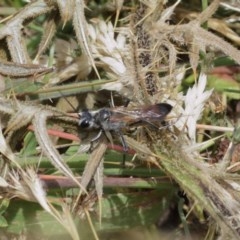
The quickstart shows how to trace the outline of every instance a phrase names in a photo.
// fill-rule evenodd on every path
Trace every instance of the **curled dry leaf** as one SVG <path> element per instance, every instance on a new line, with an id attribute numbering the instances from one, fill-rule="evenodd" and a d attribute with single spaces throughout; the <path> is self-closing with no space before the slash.
<path id="1" fill-rule="evenodd" d="M 71 20 L 73 17 L 74 10 L 73 12 L 73 10 L 75 6 L 75 2 L 77 1 L 73 0 L 67 0 L 69 1 L 61 0 L 57 0 L 57 3 L 60 13 L 63 23 L 63 26 L 65 26 L 66 22 Z M 81 3 L 84 4 L 84 2 Z"/>
<path id="2" fill-rule="evenodd" d="M 98 169 L 99 165 L 102 160 L 107 148 L 107 140 L 105 136 L 102 136 L 99 141 L 100 141 L 96 148 L 93 151 L 90 155 L 86 165 L 84 171 L 82 175 L 81 183 L 83 187 L 87 188 L 87 187 L 90 182 L 92 178 L 95 174 L 97 169 Z"/>
<path id="3" fill-rule="evenodd" d="M 130 148 L 136 151 L 136 154 L 138 158 L 148 164 L 152 164 L 160 168 L 160 166 L 157 159 L 155 154 L 154 153 L 150 148 L 146 146 L 146 144 L 141 143 L 138 141 L 134 140 L 134 139 L 127 136 L 124 136 L 125 139 L 127 143 Z"/>
<path id="4" fill-rule="evenodd" d="M 53 145 L 49 136 L 48 135 L 46 126 L 46 122 L 47 118 L 53 115 L 53 113 L 47 110 L 39 112 L 35 114 L 32 122 L 35 130 L 34 131 L 39 144 L 42 150 L 46 156 L 50 159 L 54 166 L 67 176 L 73 180 L 81 189 L 82 191 L 86 193 L 85 187 L 82 186 L 79 182 L 74 176 L 74 175 L 70 169 L 64 161 L 56 149 Z"/>
<path id="5" fill-rule="evenodd" d="M 84 54 L 78 57 L 75 56 L 75 52 L 78 47 L 76 42 L 74 40 L 68 41 L 58 39 L 55 41 L 56 49 L 56 66 L 59 70 L 57 71 L 55 76 L 50 78 L 49 80 L 49 84 L 45 85 L 45 87 L 52 85 L 58 84 L 70 79 L 72 77 L 77 76 L 75 80 L 80 80 L 84 79 L 88 76 L 91 71 L 92 68 L 88 60 L 88 57 Z"/>
<path id="6" fill-rule="evenodd" d="M 7 62 L 0 62 L 0 74 L 5 75 L 11 77 L 24 77 L 33 76 L 39 74 L 45 74 L 53 71 L 53 68 L 51 67 L 44 67 L 40 65 L 30 64 L 22 64 Z"/>
<path id="7" fill-rule="evenodd" d="M 153 37 L 160 42 L 164 42 L 172 40 L 177 44 L 181 46 L 185 45 L 189 47 L 189 53 L 190 63 L 192 68 L 195 73 L 199 62 L 199 56 L 200 50 L 205 52 L 206 48 L 210 46 L 215 48 L 221 51 L 230 57 L 238 63 L 240 63 L 240 55 L 238 50 L 230 44 L 225 41 L 219 37 L 201 27 L 202 23 L 208 20 L 217 8 L 219 4 L 219 0 L 215 0 L 199 15 L 197 19 L 192 20 L 188 23 L 184 24 L 180 24 L 176 26 L 172 26 L 161 20 L 161 18 L 155 23 L 152 26 L 149 31 L 151 32 Z"/>
<path id="8" fill-rule="evenodd" d="M 2 100 L 2 106 L 2 110 L 5 110 L 4 114 L 8 114 L 11 113 L 10 121 L 7 124 L 5 134 L 12 135 L 14 131 L 16 131 L 22 127 L 26 126 L 32 122 L 35 130 L 36 137 L 41 148 L 44 153 L 52 162 L 54 166 L 67 176 L 70 177 L 85 193 L 85 189 L 81 187 L 81 184 L 77 181 L 72 172 L 69 168 L 64 162 L 60 155 L 55 148 L 48 135 L 47 128 L 47 119 L 56 115 L 63 114 L 58 112 L 52 109 L 41 106 L 32 105 L 16 101 L 10 101 Z M 5 143 L 5 139 L 2 134 L 2 151 L 6 153 L 8 157 L 13 157 L 9 151 L 9 149 Z M 4 104 L 6 108 L 3 108 Z"/>
<path id="9" fill-rule="evenodd" d="M 9 188 L 12 193 L 17 197 L 25 199 L 29 201 L 37 201 L 45 211 L 54 217 L 62 226 L 62 227 L 66 229 L 72 237 L 72 239 L 79 240 L 79 236 L 71 214 L 70 215 L 69 208 L 62 202 L 57 203 L 62 207 L 64 215 L 56 209 L 47 198 L 44 188 L 43 184 L 37 174 L 35 170 L 31 168 L 27 168 L 26 170 L 20 169 L 16 172 L 9 173 L 12 183 Z"/>
<path id="10" fill-rule="evenodd" d="M 10 19 L 6 21 L 4 26 L 1 27 L 0 32 L 0 40 L 6 40 L 11 57 L 15 63 L 22 64 L 28 64 L 13 67 L 2 63 L 0 65 L 0 69 L 3 75 L 22 77 L 33 75 L 37 73 L 45 73 L 53 69 L 50 68 L 44 68 L 39 66 L 31 65 L 32 61 L 26 48 L 26 42 L 22 34 L 22 30 L 24 27 L 24 23 L 46 13 L 51 13 L 49 16 L 48 21 L 45 21 L 42 39 L 36 56 L 34 61 L 37 62 L 38 60 L 49 45 L 56 31 L 58 22 L 60 24 L 60 16 L 65 24 L 67 21 L 72 20 L 76 34 L 77 40 L 86 56 L 88 61 L 92 64 L 97 74 L 98 74 L 95 64 L 92 58 L 91 50 L 88 45 L 88 36 L 86 22 L 84 14 L 85 5 L 83 0 L 60 1 L 62 0 L 45 2 L 47 1 L 39 0 L 28 4 Z M 7 49 L 1 49 L 5 51 Z"/>
<path id="11" fill-rule="evenodd" d="M 29 55 L 27 51 L 25 42 L 23 38 L 22 33 L 21 31 L 23 27 L 23 23 L 26 19 L 38 16 L 51 10 L 52 8 L 48 6 L 45 2 L 46 1 L 37 1 L 26 5 L 26 7 L 24 8 L 8 21 L 6 23 L 1 29 L 0 34 L 0 39 L 2 39 L 6 38 L 7 44 L 13 61 L 17 63 L 27 64 L 31 63 Z"/>
<path id="12" fill-rule="evenodd" d="M 3 136 L 2 129 L 1 120 L 0 122 L 0 150 L 1 154 L 11 161 L 15 162 L 15 156 L 11 149 L 6 141 L 5 137 Z"/>
<path id="13" fill-rule="evenodd" d="M 94 60 L 92 56 L 92 52 L 89 46 L 89 40 L 88 36 L 86 18 L 85 20 L 84 12 L 85 4 L 83 0 L 75 0 L 75 5 L 73 11 L 73 23 L 77 39 L 78 42 L 85 54 L 88 58 L 92 65 L 99 79 L 100 79 L 100 77 L 97 68 L 96 68 Z"/>

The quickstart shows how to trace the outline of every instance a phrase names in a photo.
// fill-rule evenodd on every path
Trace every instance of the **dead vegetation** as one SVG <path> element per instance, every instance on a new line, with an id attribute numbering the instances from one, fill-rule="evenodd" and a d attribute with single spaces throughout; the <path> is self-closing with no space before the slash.
<path id="1" fill-rule="evenodd" d="M 214 66 L 212 59 L 225 55 L 230 57 L 236 64 L 240 64 L 239 38 L 222 20 L 212 17 L 220 7 L 220 0 L 215 0 L 204 10 L 198 13 L 184 12 L 184 2 L 179 1 L 165 6 L 162 0 L 128 2 L 114 1 L 103 3 L 100 12 L 98 4 L 93 1 L 85 2 L 77 0 L 65 1 L 58 0 L 48 1 L 39 0 L 28 3 L 11 15 L 2 18 L 0 32 L 0 57 L 1 90 L 0 107 L 1 121 L 0 136 L 1 168 L 1 198 L 9 200 L 14 197 L 37 202 L 69 232 L 73 239 L 79 239 L 78 233 L 70 212 L 87 217 L 96 240 L 98 238 L 89 215 L 98 201 L 102 200 L 104 183 L 108 181 L 103 176 L 103 163 L 108 147 L 117 148 L 115 136 L 111 145 L 103 134 L 95 147 L 87 156 L 88 160 L 79 182 L 79 172 L 67 164 L 65 155 L 60 153 L 58 149 L 60 130 L 69 133 L 69 139 L 78 144 L 77 138 L 72 135 L 83 137 L 78 131 L 78 120 L 67 113 L 62 96 L 78 95 L 78 100 L 70 98 L 71 104 L 81 109 L 87 108 L 108 107 L 111 100 L 116 104 L 123 105 L 125 100 L 130 100 L 130 107 L 166 102 L 173 106 L 173 110 L 166 120 L 168 127 L 163 127 L 157 131 L 150 127 L 138 127 L 133 130 L 124 132 L 126 143 L 135 155 L 133 161 L 127 163 L 126 167 L 161 168 L 186 194 L 189 201 L 187 215 L 192 215 L 199 220 L 203 218 L 209 228 L 206 238 L 213 239 L 218 235 L 223 239 L 238 239 L 240 234 L 239 201 L 239 159 L 231 162 L 232 155 L 239 142 L 238 128 L 224 128 L 233 133 L 232 140 L 227 142 L 227 148 L 213 164 L 209 156 L 217 139 L 225 138 L 225 135 L 216 134 L 215 128 L 202 118 L 210 115 L 211 96 L 215 89 L 207 88 L 209 82 L 208 78 Z M 49 170 L 40 167 L 42 154 L 50 161 L 58 172 L 52 172 L 51 177 L 64 176 L 71 180 L 71 186 L 79 189 L 78 193 L 63 200 L 52 200 L 45 189 L 48 183 L 42 176 Z M 189 75 L 194 79 L 191 86 L 184 89 L 183 84 Z M 62 110 L 49 105 L 48 99 L 54 99 L 61 97 L 56 106 Z M 26 163 L 37 155 L 38 159 L 33 167 Z M 56 130 L 57 140 L 49 136 L 50 128 Z M 204 131 L 204 127 L 208 128 L 208 137 L 199 137 Z M 81 150 L 90 143 L 81 141 Z M 219 21 L 225 29 L 214 27 Z M 37 35 L 38 42 L 29 41 Z M 239 82 L 234 90 L 239 94 Z M 29 147 L 28 136 L 34 145 Z M 73 155 L 81 155 L 76 149 Z M 202 27 L 207 21 L 209 28 Z M 93 178 L 95 188 L 90 184 Z M 217 33 L 225 34 L 225 39 Z M 108 20 L 113 13 L 115 18 Z M 121 170 L 120 162 L 116 167 Z M 226 39 L 234 41 L 230 44 Z M 197 123 L 209 124 L 201 126 Z M 24 158 L 26 164 L 22 164 Z"/>

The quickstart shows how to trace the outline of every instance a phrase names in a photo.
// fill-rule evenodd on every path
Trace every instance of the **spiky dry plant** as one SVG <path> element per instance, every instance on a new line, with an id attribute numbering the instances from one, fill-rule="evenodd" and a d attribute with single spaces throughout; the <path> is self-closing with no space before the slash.
<path id="1" fill-rule="evenodd" d="M 151 126 L 140 127 L 124 132 L 124 138 L 127 144 L 141 161 L 155 167 L 162 168 L 173 180 L 177 182 L 193 204 L 207 211 L 210 217 L 216 221 L 215 227 L 224 237 L 239 238 L 239 197 L 237 193 L 239 176 L 228 173 L 229 168 L 214 166 L 203 160 L 197 140 L 197 121 L 201 119 L 205 106 L 213 90 L 207 90 L 207 66 L 199 70 L 201 52 L 205 54 L 213 47 L 240 63 L 239 51 L 221 38 L 200 26 L 208 21 L 219 7 L 219 0 L 215 0 L 196 18 L 185 23 L 169 24 L 181 0 L 166 8 L 164 1 L 158 0 L 144 0 L 133 3 L 131 13 L 122 1 L 115 1 L 116 19 L 123 13 L 124 18 L 118 24 L 98 18 L 87 21 L 84 15 L 85 3 L 79 0 L 63 1 L 46 1 L 38 0 L 28 4 L 13 15 L 3 21 L 4 25 L 0 29 L 1 52 L 0 73 L 8 77 L 6 82 L 13 87 L 13 91 L 3 91 L 0 101 L 1 124 L 0 139 L 0 150 L 2 157 L 1 179 L 2 197 L 17 197 L 37 202 L 70 232 L 74 240 L 79 238 L 66 204 L 60 203 L 66 219 L 56 210 L 50 201 L 35 170 L 20 166 L 19 153 L 24 147 L 19 146 L 27 129 L 34 129 L 37 143 L 43 153 L 60 173 L 71 179 L 74 185 L 80 188 L 79 193 L 73 197 L 72 208 L 80 215 L 91 209 L 97 198 L 88 195 L 88 188 L 92 179 L 94 179 L 97 197 L 101 200 L 103 192 L 103 159 L 108 146 L 108 140 L 103 134 L 89 156 L 80 183 L 73 172 L 56 149 L 52 139 L 48 136 L 48 127 L 58 125 L 67 131 L 78 135 L 76 127 L 78 120 L 70 118 L 62 111 L 25 99 L 34 97 L 40 100 L 57 97 L 53 93 L 65 92 L 70 95 L 79 91 L 81 100 L 79 104 L 82 108 L 87 106 L 94 107 L 105 94 L 108 101 L 113 91 L 113 100 L 124 98 L 131 100 L 129 107 L 166 102 L 173 106 L 173 110 L 166 119 L 170 129 L 163 127 L 156 131 Z M 27 22 L 45 14 L 42 38 L 33 58 L 27 50 L 27 45 L 22 33 L 22 29 L 27 29 Z M 183 51 L 187 56 L 196 82 L 183 94 L 179 90 L 188 66 L 180 63 L 179 58 Z M 54 43 L 53 38 L 58 26 L 66 26 L 71 22 L 78 42 L 67 42 L 58 39 Z M 16 88 L 18 82 L 28 81 L 32 88 L 23 90 Z M 61 86 L 57 86 L 74 77 L 82 82 Z M 57 68 L 46 64 L 51 61 Z M 94 82 L 83 81 L 87 77 Z M 77 54 L 79 49 L 72 48 L 81 48 L 81 55 Z M 57 57 L 53 54 L 55 45 Z M 37 86 L 36 82 L 41 83 L 41 87 Z M 18 96 L 21 100 L 25 97 L 24 101 L 17 100 Z M 59 49 L 66 53 L 65 57 Z M 49 47 L 48 56 L 45 52 Z M 92 80 L 94 75 L 98 80 Z M 22 78 L 17 80 L 8 78 Z M 73 132 L 69 126 L 74 127 Z M 90 74 L 92 68 L 94 73 Z"/>

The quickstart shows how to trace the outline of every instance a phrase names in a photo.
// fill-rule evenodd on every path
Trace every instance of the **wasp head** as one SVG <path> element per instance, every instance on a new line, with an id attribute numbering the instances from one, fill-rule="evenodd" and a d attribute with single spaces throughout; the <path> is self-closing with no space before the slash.
<path id="1" fill-rule="evenodd" d="M 85 130 L 98 129 L 106 129 L 108 124 L 111 113 L 108 109 L 102 109 L 98 111 L 92 111 L 90 112 L 87 110 L 82 111 L 79 115 L 80 117 L 79 124 L 80 128 Z"/>
<path id="2" fill-rule="evenodd" d="M 87 110 L 82 111 L 79 115 L 80 115 L 80 117 L 79 124 L 80 128 L 85 129 L 91 129 L 95 127 L 95 125 L 96 125 L 94 116 Z"/>

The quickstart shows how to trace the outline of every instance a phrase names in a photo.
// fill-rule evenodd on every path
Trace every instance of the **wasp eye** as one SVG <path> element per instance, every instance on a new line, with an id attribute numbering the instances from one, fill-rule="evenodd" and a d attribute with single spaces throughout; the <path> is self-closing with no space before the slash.
<path id="1" fill-rule="evenodd" d="M 80 125 L 81 128 L 88 128 L 90 126 L 90 122 L 86 119 L 82 121 L 81 121 L 79 125 Z"/>
<path id="2" fill-rule="evenodd" d="M 84 129 L 92 127 L 92 126 L 94 122 L 93 116 L 92 115 L 88 110 L 84 110 L 80 115 L 80 119 L 79 124 L 80 128 Z"/>

